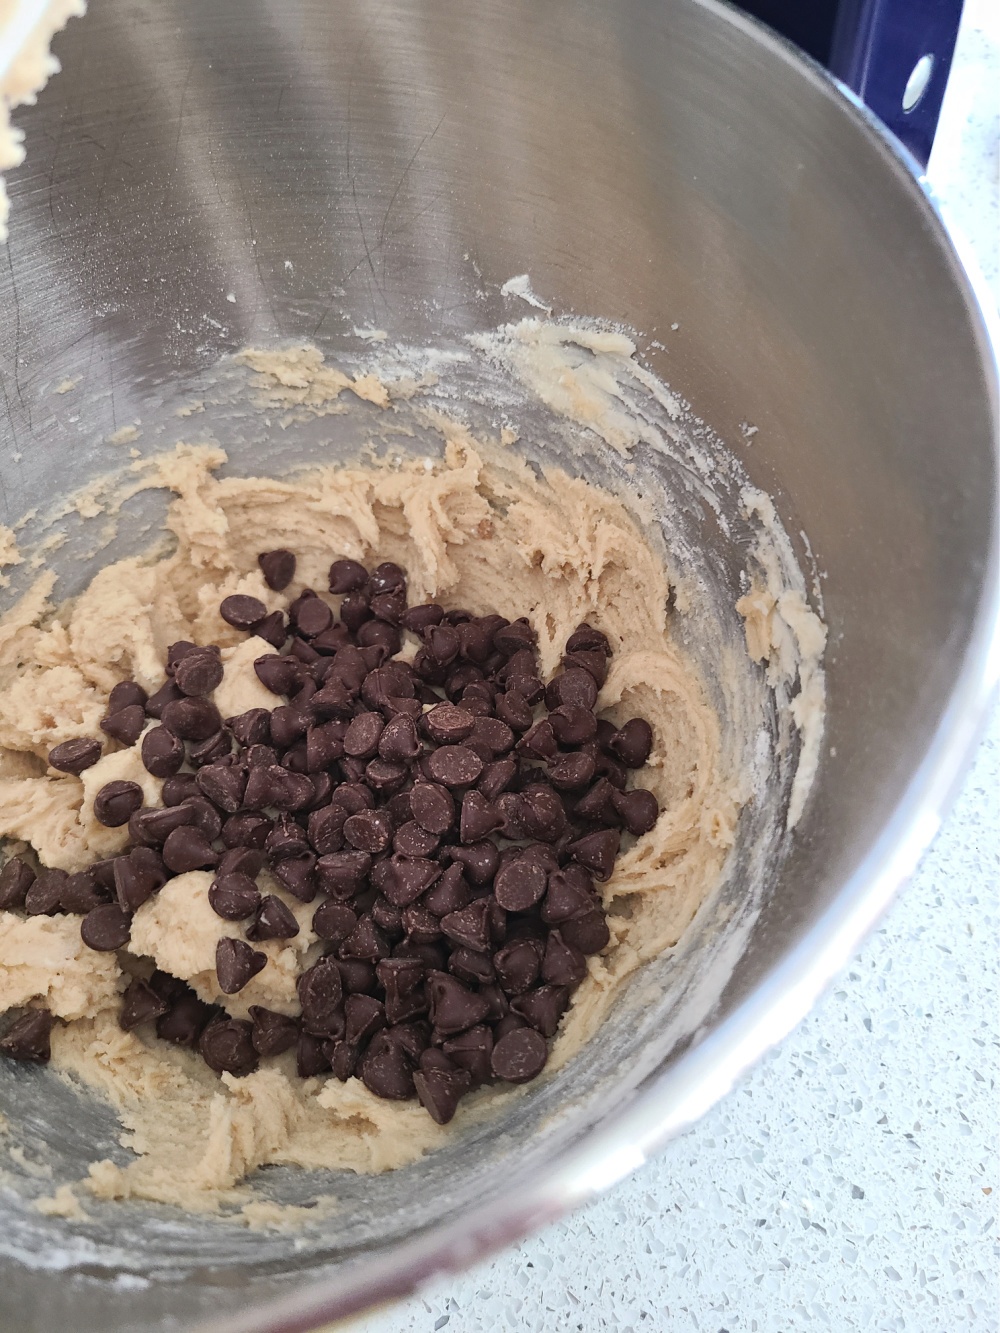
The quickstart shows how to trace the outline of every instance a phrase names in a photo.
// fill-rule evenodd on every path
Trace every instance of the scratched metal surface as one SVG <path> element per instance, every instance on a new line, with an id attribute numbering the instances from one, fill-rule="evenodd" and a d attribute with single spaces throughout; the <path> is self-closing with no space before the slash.
<path id="1" fill-rule="evenodd" d="M 310 337 L 333 359 L 365 356 L 356 328 L 382 326 L 393 340 L 458 349 L 466 335 L 524 313 L 499 288 L 525 271 L 557 313 L 601 316 L 641 330 L 644 357 L 733 448 L 752 481 L 774 493 L 790 531 L 807 530 L 821 567 L 831 651 L 829 750 L 796 844 L 731 881 L 732 893 L 766 889 L 767 904 L 721 1001 L 692 1044 L 686 1039 L 680 997 L 707 967 L 704 953 L 664 960 L 649 976 L 655 998 L 622 1010 L 602 1051 L 551 1083 L 505 1124 L 387 1180 L 330 1182 L 344 1211 L 298 1241 L 132 1206 L 95 1214 L 93 1225 L 41 1219 L 21 1201 L 43 1188 L 29 1172 L 2 1193 L 7 1258 L 0 1283 L 0 1321 L 10 1330 L 165 1328 L 232 1313 L 232 1327 L 297 1329 L 406 1289 L 435 1269 L 458 1266 L 610 1183 L 718 1096 L 752 1057 L 788 1030 L 886 901 L 930 835 L 981 709 L 986 632 L 995 590 L 992 530 L 994 398 L 981 327 L 950 252 L 908 171 L 826 84 L 740 18 L 697 0 L 519 2 L 260 0 L 99 0 L 56 44 L 66 69 L 23 115 L 29 159 L 12 181 L 11 241 L 0 270 L 0 520 L 15 522 L 122 462 L 107 436 L 141 419 L 143 449 L 169 439 L 180 406 L 223 354 L 246 344 Z M 6 1113 L 41 1142 L 56 1179 L 78 1176 L 91 1146 L 120 1154 L 109 1114 L 40 1083 L 34 1070 L 1 1070 Z M 244 427 L 212 414 L 237 467 L 280 468 L 331 447 L 347 455 L 356 438 Z M 158 514 L 153 496 L 127 508 L 116 543 L 95 555 L 71 520 L 53 563 L 72 593 L 99 562 L 146 544 Z M 261 1187 L 286 1200 L 309 1200 L 319 1182 L 270 1172 Z M 706 530 L 713 596 L 740 561 Z M 593 453 L 588 476 L 611 465 Z"/>

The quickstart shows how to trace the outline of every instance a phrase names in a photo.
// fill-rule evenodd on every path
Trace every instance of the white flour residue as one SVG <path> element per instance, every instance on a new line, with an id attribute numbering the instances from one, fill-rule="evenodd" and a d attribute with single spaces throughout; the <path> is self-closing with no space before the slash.
<path id="1" fill-rule="evenodd" d="M 535 308 L 547 314 L 552 314 L 552 308 L 539 299 L 532 290 L 529 274 L 525 273 L 511 278 L 500 287 L 501 295 L 518 297 Z"/>

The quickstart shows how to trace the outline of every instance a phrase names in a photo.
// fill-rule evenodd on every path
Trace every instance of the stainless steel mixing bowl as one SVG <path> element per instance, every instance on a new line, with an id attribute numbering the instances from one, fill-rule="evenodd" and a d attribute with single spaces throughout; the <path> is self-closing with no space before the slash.
<path id="1" fill-rule="evenodd" d="M 29 159 L 12 181 L 11 241 L 0 274 L 1 518 L 8 523 L 89 481 L 115 461 L 104 437 L 140 417 L 148 444 L 172 417 L 177 393 L 241 344 L 308 337 L 335 359 L 364 353 L 354 329 L 375 324 L 396 339 L 445 347 L 524 312 L 499 287 L 524 272 L 556 312 L 603 316 L 643 331 L 643 356 L 735 450 L 755 483 L 773 494 L 790 533 L 807 532 L 820 567 L 828 628 L 829 729 L 816 787 L 794 841 L 730 893 L 763 891 L 764 904 L 721 995 L 693 1032 L 670 1025 L 674 1008 L 655 997 L 697 989 L 698 951 L 650 969 L 646 1004 L 631 1026 L 611 1023 L 605 1047 L 493 1131 L 388 1178 L 334 1181 L 342 1211 L 295 1241 L 132 1204 L 95 1209 L 89 1225 L 42 1218 L 21 1201 L 14 1162 L 4 1175 L 0 1322 L 6 1330 L 174 1328 L 212 1319 L 214 1328 L 297 1330 L 403 1291 L 431 1272 L 462 1265 L 608 1186 L 694 1119 L 802 1015 L 884 907 L 935 832 L 995 677 L 997 384 L 990 346 L 972 289 L 911 164 L 823 74 L 742 16 L 708 0 L 336 0 L 97 0 L 55 45 L 65 70 L 23 116 Z M 93 1153 L 121 1156 L 113 1118 L 40 1071 L 4 1067 L 0 1095 L 9 1122 L 39 1142 L 53 1181 L 76 1179 Z M 233 467 L 287 466 L 311 447 L 275 432 L 265 440 L 231 440 Z M 71 593 L 93 568 L 67 519 L 68 545 L 51 557 Z M 319 1185 L 277 1174 L 274 1197 L 307 1200 Z M 141 545 L 144 510 L 128 514 L 113 553 Z"/>

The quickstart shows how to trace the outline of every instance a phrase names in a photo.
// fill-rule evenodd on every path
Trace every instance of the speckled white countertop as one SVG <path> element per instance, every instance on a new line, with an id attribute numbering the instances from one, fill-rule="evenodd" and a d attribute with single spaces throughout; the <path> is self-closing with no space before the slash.
<path id="1" fill-rule="evenodd" d="M 996 711 L 950 816 L 914 879 L 847 971 L 810 1017 L 724 1101 L 662 1155 L 599 1201 L 458 1279 L 443 1280 L 387 1312 L 362 1320 L 351 1333 L 441 1333 L 797 1333 L 801 1330 L 987 1333 L 1000 1327 L 996 1226 L 1000 1078 L 997 983 L 1000 972 L 1000 712 Z M 994 294 L 998 294 L 998 141 L 1000 137 L 1000 4 L 995 0 L 969 0 L 930 173 L 950 216 L 970 240 Z"/>

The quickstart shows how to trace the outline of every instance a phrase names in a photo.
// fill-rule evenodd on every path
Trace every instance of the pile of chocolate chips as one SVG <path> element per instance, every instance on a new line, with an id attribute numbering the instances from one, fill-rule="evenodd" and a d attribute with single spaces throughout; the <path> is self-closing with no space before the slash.
<path id="1" fill-rule="evenodd" d="M 418 1099 L 439 1124 L 449 1121 L 465 1091 L 495 1079 L 519 1084 L 538 1076 L 569 998 L 610 936 L 595 883 L 611 876 L 623 834 L 645 834 L 658 818 L 656 798 L 627 779 L 649 759 L 653 736 L 647 721 L 636 717 L 618 728 L 594 713 L 612 649 L 603 633 L 584 623 L 567 640 L 561 671 L 545 684 L 539 675 L 535 635 L 527 621 L 408 603 L 405 573 L 391 562 L 369 571 L 351 559 L 336 559 L 329 572 L 329 592 L 341 597 L 338 620 L 328 602 L 307 588 L 282 613 L 249 596 L 227 596 L 219 610 L 229 624 L 265 641 L 253 668 L 276 704 L 224 719 L 209 696 L 223 677 L 219 648 L 179 641 L 168 649 L 165 683 L 150 697 L 133 681 L 113 688 L 101 729 L 121 745 L 141 744 L 142 763 L 162 784 L 162 807 L 145 807 L 139 785 L 117 780 L 99 789 L 95 817 L 111 827 L 127 824 L 131 842 L 123 854 L 73 875 L 10 858 L 0 873 L 0 909 L 82 914 L 81 937 L 95 951 L 128 946 L 131 915 L 175 874 L 212 869 L 209 904 L 235 931 L 217 944 L 219 989 L 233 995 L 268 964 L 259 942 L 293 937 L 300 929 L 287 904 L 255 883 L 265 865 L 296 900 L 316 905 L 312 923 L 327 952 L 297 979 L 301 1015 L 294 1018 L 254 1005 L 246 1022 L 200 1000 L 186 983 L 162 972 L 129 982 L 119 1017 L 124 1030 L 152 1022 L 160 1039 L 198 1049 L 210 1068 L 243 1077 L 264 1058 L 295 1048 L 299 1075 L 357 1076 L 380 1098 Z M 0 1041 L 8 1056 L 48 1059 L 51 1015 L 32 1009 Z M 78 775 L 100 758 L 101 742 L 83 738 L 58 745 L 48 756 L 53 768 Z M 279 549 L 258 557 L 267 584 L 281 592 L 294 578 L 295 555 Z M 412 661 L 397 660 L 406 632 L 419 641 Z"/>

